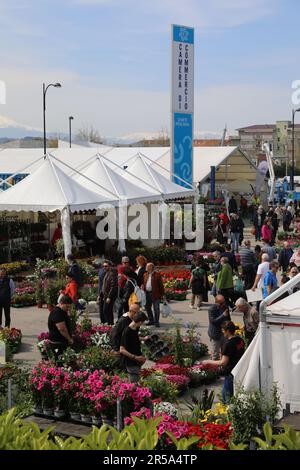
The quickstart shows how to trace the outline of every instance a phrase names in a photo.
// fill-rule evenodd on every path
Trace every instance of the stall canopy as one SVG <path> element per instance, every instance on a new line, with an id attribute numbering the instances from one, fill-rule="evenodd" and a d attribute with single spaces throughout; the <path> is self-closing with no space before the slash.
<path id="1" fill-rule="evenodd" d="M 161 193 L 157 190 L 152 190 L 148 187 L 145 188 L 140 185 L 137 185 L 138 181 L 132 182 L 125 179 L 123 175 L 119 174 L 114 170 L 98 155 L 91 159 L 84 167 L 80 169 L 80 173 L 75 173 L 73 177 L 78 183 L 84 184 L 85 187 L 93 191 L 99 192 L 109 198 L 110 198 L 113 193 L 117 199 L 127 201 L 128 204 L 152 202 L 161 200 Z"/>
<path id="2" fill-rule="evenodd" d="M 81 211 L 96 209 L 101 204 L 115 204 L 115 202 L 86 188 L 65 173 L 53 160 L 48 154 L 39 167 L 32 173 L 14 186 L 4 191 L 0 195 L 0 211 L 30 211 L 53 212 L 57 210 L 61 211 L 61 219 L 65 253 L 65 257 L 72 252 L 72 246 L 70 225 L 70 212 Z"/>
<path id="3" fill-rule="evenodd" d="M 0 198 L 0 211 L 34 211 L 51 212 L 64 209 L 67 205 L 71 212 L 95 209 L 102 203 L 114 203 L 113 198 L 108 198 L 83 186 L 68 175 L 54 162 L 50 156 L 47 156 L 39 168 L 14 186 L 1 193 Z"/>
<path id="4" fill-rule="evenodd" d="M 262 307 L 260 325 L 253 341 L 233 371 L 235 388 L 241 385 L 247 390 L 258 389 L 270 394 L 273 384 L 277 383 L 281 397 L 281 401 L 283 409 L 289 404 L 292 411 L 300 411 L 300 290 L 290 295 L 294 286 L 300 283 L 300 274 L 269 296 Z M 285 292 L 289 293 L 288 297 L 270 305 L 264 305 L 273 301 Z"/>
<path id="5" fill-rule="evenodd" d="M 195 195 L 195 191 L 193 188 L 189 189 L 183 187 L 173 182 L 168 178 L 162 174 L 159 167 L 155 168 L 149 164 L 146 157 L 139 153 L 133 158 L 132 158 L 125 164 L 123 169 L 118 168 L 117 172 L 123 176 L 127 181 L 138 185 L 145 190 L 149 190 L 151 188 L 159 192 L 165 200 L 178 199 L 180 198 L 191 197 Z"/>

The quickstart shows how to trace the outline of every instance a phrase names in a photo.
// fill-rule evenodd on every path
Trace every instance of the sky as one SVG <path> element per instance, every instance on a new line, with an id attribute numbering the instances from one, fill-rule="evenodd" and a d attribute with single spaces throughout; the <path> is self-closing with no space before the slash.
<path id="1" fill-rule="evenodd" d="M 49 89 L 47 93 L 47 130 L 65 134 L 68 130 L 68 116 L 74 116 L 73 129 L 92 126 L 103 136 L 125 136 L 154 133 L 169 127 L 170 119 L 171 50 L 170 31 L 172 23 L 195 26 L 195 131 L 221 134 L 226 122 L 230 133 L 239 127 L 259 123 L 272 123 L 277 120 L 290 119 L 292 107 L 292 82 L 300 79 L 299 53 L 300 49 L 299 19 L 300 15 L 300 0 L 39 0 L 0 0 L 0 81 L 6 85 L 6 104 L 0 104 L 0 126 L 20 124 L 35 129 L 42 129 L 42 83 L 61 82 L 62 89 Z"/>

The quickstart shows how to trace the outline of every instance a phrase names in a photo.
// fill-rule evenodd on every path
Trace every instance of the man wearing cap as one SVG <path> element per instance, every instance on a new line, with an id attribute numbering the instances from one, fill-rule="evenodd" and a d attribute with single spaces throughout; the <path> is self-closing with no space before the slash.
<path id="1" fill-rule="evenodd" d="M 255 307 L 253 307 L 243 298 L 239 298 L 235 304 L 236 310 L 235 308 L 234 313 L 242 313 L 243 317 L 245 336 L 248 342 L 248 346 L 250 344 L 254 337 L 259 324 L 259 315 Z"/>

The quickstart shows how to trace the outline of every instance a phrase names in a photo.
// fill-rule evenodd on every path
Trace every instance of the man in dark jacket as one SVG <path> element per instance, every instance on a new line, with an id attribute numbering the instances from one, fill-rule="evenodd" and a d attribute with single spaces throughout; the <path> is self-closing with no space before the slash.
<path id="1" fill-rule="evenodd" d="M 114 325 L 113 312 L 114 303 L 117 297 L 118 291 L 118 277 L 117 270 L 112 267 L 110 262 L 107 263 L 108 266 L 107 271 L 104 277 L 103 282 L 102 290 L 103 298 L 103 312 L 104 322 L 110 325 Z"/>
<path id="2" fill-rule="evenodd" d="M 291 212 L 285 208 L 284 210 L 283 217 L 283 229 L 286 233 L 287 232 L 290 230 L 290 225 L 292 221 L 293 217 Z"/>
<path id="3" fill-rule="evenodd" d="M 230 196 L 232 197 L 230 198 L 228 207 L 230 215 L 232 213 L 237 213 L 238 209 L 236 200 L 235 200 L 234 196 Z"/>
<path id="4" fill-rule="evenodd" d="M 79 265 L 76 260 L 72 254 L 69 254 L 67 257 L 67 261 L 69 265 L 68 274 L 70 274 L 72 277 L 76 282 L 79 288 L 80 287 L 82 286 L 82 276 L 81 269 Z"/>
<path id="5" fill-rule="evenodd" d="M 238 214 L 232 214 L 230 222 L 230 227 L 232 246 L 232 251 L 236 253 L 238 253 L 239 249 L 239 245 L 241 237 L 241 235 L 243 232 L 244 224 L 242 220 Z"/>
<path id="6" fill-rule="evenodd" d="M 104 278 L 109 268 L 109 261 L 105 260 L 102 266 L 99 271 L 98 276 L 98 292 L 99 312 L 100 322 L 105 324 L 104 312 L 103 314 L 104 308 L 103 293 L 102 291 Z"/>
<path id="7" fill-rule="evenodd" d="M 120 317 L 115 325 L 112 330 L 111 337 L 111 341 L 113 350 L 117 353 L 119 353 L 120 349 L 121 340 L 123 332 L 129 325 L 134 319 L 135 315 L 140 312 L 140 306 L 137 304 L 133 304 L 129 306 L 129 311 Z"/>
<path id="8" fill-rule="evenodd" d="M 149 325 L 155 324 L 156 328 L 160 326 L 159 322 L 160 316 L 160 301 L 164 296 L 164 288 L 162 279 L 160 275 L 157 271 L 154 271 L 154 263 L 148 263 L 146 267 L 146 272 L 144 275 L 144 283 L 142 287 L 146 294 L 146 306 L 145 306 L 149 321 Z M 154 315 L 153 317 L 152 306 L 154 311 Z"/>
<path id="9" fill-rule="evenodd" d="M 238 270 L 237 262 L 234 253 L 232 253 L 230 244 L 229 246 L 227 243 L 225 246 L 225 253 L 224 251 L 221 255 L 221 258 L 224 257 L 228 258 L 228 261 L 231 267 L 233 272 Z"/>
<path id="10" fill-rule="evenodd" d="M 208 315 L 209 318 L 208 335 L 210 339 L 212 348 L 212 359 L 217 360 L 219 359 L 223 344 L 224 338 L 222 331 L 222 324 L 227 321 L 231 320 L 228 308 L 225 302 L 225 299 L 223 295 L 217 295 L 216 297 L 215 304 L 209 308 Z"/>
<path id="11" fill-rule="evenodd" d="M 244 281 L 244 289 L 247 290 L 251 289 L 253 285 L 255 279 L 257 266 L 257 261 L 256 257 L 254 253 L 251 249 L 251 244 L 250 240 L 246 240 L 243 246 L 240 251 L 240 261 L 242 268 L 243 275 Z"/>
<path id="12" fill-rule="evenodd" d="M 5 268 L 0 269 L 0 326 L 2 326 L 2 312 L 4 309 L 5 321 L 5 327 L 10 328 L 11 320 L 10 314 L 11 300 L 13 296 L 15 291 L 15 287 L 13 281 L 8 277 Z"/>
<path id="13" fill-rule="evenodd" d="M 288 241 L 284 241 L 284 245 L 279 254 L 279 258 L 278 259 L 279 264 L 282 269 L 283 272 L 286 272 L 288 269 L 289 263 L 291 258 L 293 254 L 293 251 L 291 247 L 290 246 Z"/>

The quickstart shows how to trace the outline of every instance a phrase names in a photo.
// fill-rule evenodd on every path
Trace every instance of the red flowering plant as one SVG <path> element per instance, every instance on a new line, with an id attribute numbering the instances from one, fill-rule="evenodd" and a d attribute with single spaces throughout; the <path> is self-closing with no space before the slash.
<path id="1" fill-rule="evenodd" d="M 86 401 L 82 395 L 82 385 L 85 381 L 88 375 L 88 371 L 69 371 L 69 378 L 64 386 L 68 394 L 68 410 L 73 413 L 79 413 L 83 411 L 87 404 Z"/>
<path id="2" fill-rule="evenodd" d="M 191 367 L 190 367 L 188 371 L 188 375 L 190 379 L 190 387 L 196 387 L 200 385 L 207 385 L 213 382 L 218 378 L 220 374 L 220 370 L 218 366 L 213 365 L 201 364 L 197 364 Z"/>
<path id="3" fill-rule="evenodd" d="M 224 424 L 226 425 L 212 423 L 206 424 L 202 426 L 200 425 L 194 425 L 189 423 L 188 426 L 189 426 L 187 434 L 188 437 L 195 436 L 199 436 L 200 440 L 195 446 L 195 448 L 206 448 L 212 450 L 212 449 L 216 450 L 220 449 L 225 450 L 229 450 L 229 444 L 231 436 L 233 431 L 230 423 Z"/>
<path id="4" fill-rule="evenodd" d="M 42 341 L 48 339 L 49 339 L 49 332 L 42 332 L 38 337 L 38 341 Z"/>
<path id="5" fill-rule="evenodd" d="M 43 408 L 52 408 L 54 405 L 54 395 L 52 387 L 51 382 L 53 371 L 56 367 L 50 367 L 50 368 L 43 364 L 39 364 L 32 371 L 30 380 L 34 402 L 37 404 L 42 404 Z"/>
<path id="6" fill-rule="evenodd" d="M 171 364 L 175 364 L 175 356 L 173 355 L 169 355 L 158 359 L 156 362 L 156 365 L 161 364 L 166 364 L 170 365 Z"/>
<path id="7" fill-rule="evenodd" d="M 188 374 L 189 369 L 188 368 L 179 366 L 174 364 L 166 363 L 159 363 L 157 361 L 153 368 L 155 372 L 156 371 L 159 370 L 163 372 L 164 374 L 169 375 L 183 375 L 187 376 Z"/>
<path id="8" fill-rule="evenodd" d="M 9 348 L 9 352 L 13 354 L 17 352 L 21 343 L 22 337 L 22 333 L 20 329 L 5 327 L 7 328 L 0 329 L 0 340 L 7 344 Z"/>
<path id="9" fill-rule="evenodd" d="M 129 383 L 127 379 L 121 379 L 117 376 L 115 376 L 112 381 L 111 389 L 111 393 L 122 401 L 122 405 L 123 411 L 124 416 L 129 416 L 133 412 L 150 405 L 151 393 L 149 387 L 142 387 L 133 383 Z"/>
<path id="10" fill-rule="evenodd" d="M 170 382 L 174 384 L 177 388 L 179 392 L 184 392 L 187 388 L 190 382 L 190 378 L 185 375 L 166 375 L 166 379 Z"/>
<path id="11" fill-rule="evenodd" d="M 147 420 L 151 418 L 151 411 L 149 408 L 143 407 L 139 410 L 140 411 L 130 413 L 130 416 L 125 417 L 124 422 L 125 426 L 129 425 L 133 423 L 133 419 L 131 418 L 136 417 L 141 419 L 145 419 Z"/>
<path id="12" fill-rule="evenodd" d="M 48 369 L 48 373 L 50 376 L 50 384 L 52 389 L 54 405 L 56 409 L 63 410 L 67 408 L 68 397 L 68 393 L 70 389 L 70 373 L 62 368 L 60 367 L 56 368 L 52 368 Z"/>
<path id="13" fill-rule="evenodd" d="M 189 429 L 189 425 L 187 423 L 179 421 L 171 417 L 166 414 L 158 414 L 154 417 L 162 416 L 162 419 L 158 426 L 157 431 L 158 431 L 159 439 L 157 450 L 171 450 L 175 447 L 172 440 L 167 434 L 170 433 L 178 440 L 188 436 Z"/>

